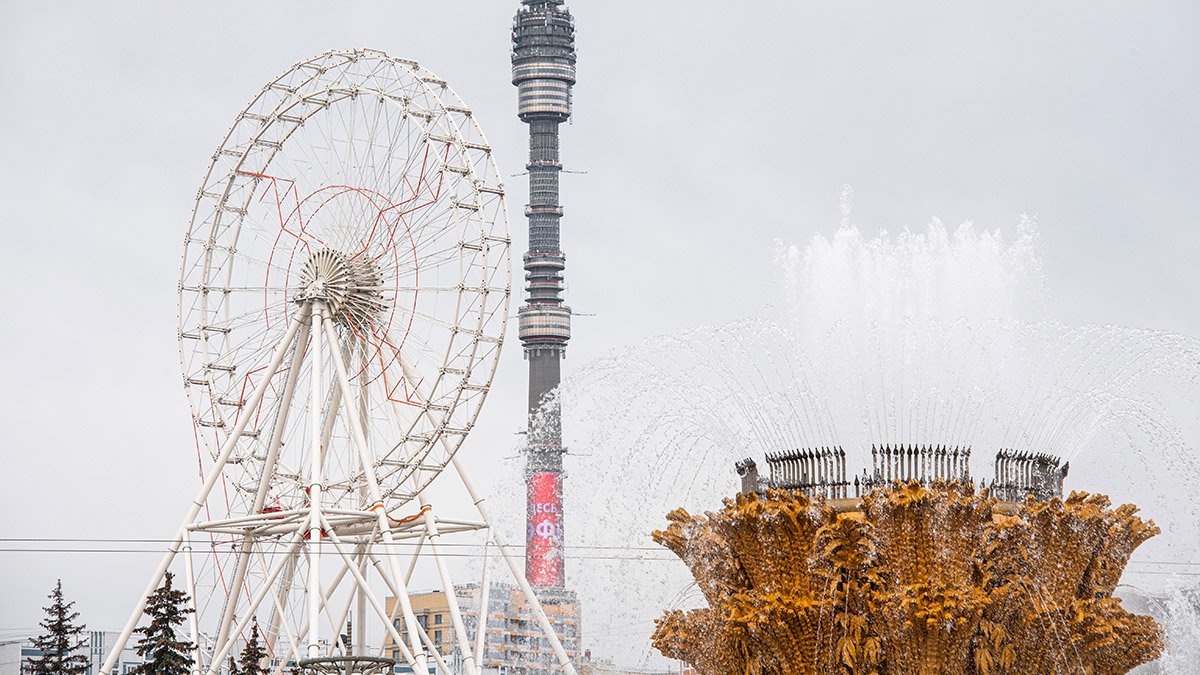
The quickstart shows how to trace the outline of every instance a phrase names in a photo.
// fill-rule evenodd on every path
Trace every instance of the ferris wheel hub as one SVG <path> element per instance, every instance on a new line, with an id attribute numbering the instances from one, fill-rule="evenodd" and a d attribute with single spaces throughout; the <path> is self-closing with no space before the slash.
<path id="1" fill-rule="evenodd" d="M 382 275 L 374 261 L 362 255 L 350 256 L 326 247 L 311 254 L 301 269 L 299 303 L 320 300 L 325 302 L 335 322 L 348 328 L 357 329 L 367 326 L 371 320 L 384 312 L 389 306 L 382 293 Z"/>

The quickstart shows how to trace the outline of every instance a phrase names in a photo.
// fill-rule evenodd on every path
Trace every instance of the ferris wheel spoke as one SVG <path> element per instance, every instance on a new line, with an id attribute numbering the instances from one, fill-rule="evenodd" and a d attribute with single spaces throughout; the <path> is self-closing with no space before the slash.
<path id="1" fill-rule="evenodd" d="M 419 414 L 427 418 L 431 425 L 441 425 L 441 421 L 433 417 L 430 406 L 430 399 L 424 379 L 417 376 L 413 369 L 397 348 L 395 352 L 397 362 L 401 369 L 403 377 L 412 383 L 412 391 L 420 405 Z M 453 447 L 443 433 L 438 439 L 446 453 L 446 459 L 443 467 L 453 458 L 457 445 Z M 393 410 L 398 417 L 402 417 L 403 413 L 398 406 L 394 405 Z"/>
<path id="2" fill-rule="evenodd" d="M 254 200 L 252 212 L 248 206 L 248 215 L 239 234 L 250 237 L 253 242 L 241 241 L 233 242 L 236 247 L 235 253 L 244 253 L 248 248 L 255 247 L 269 248 L 274 246 L 279 233 L 279 229 L 286 224 L 290 208 L 285 202 L 294 189 L 294 185 L 286 188 L 284 194 L 278 194 L 278 182 L 281 177 L 273 176 L 271 182 L 258 199 Z M 246 256 L 251 260 L 257 260 L 252 256 Z"/>
<path id="3" fill-rule="evenodd" d="M 286 275 L 289 271 L 288 267 L 261 258 L 255 257 L 241 251 L 236 251 L 231 255 L 235 260 L 239 260 L 256 268 L 262 268 L 281 273 Z"/>
<path id="4" fill-rule="evenodd" d="M 265 312 L 273 310 L 279 314 L 284 314 L 287 306 L 277 301 L 265 307 L 261 306 L 234 309 L 237 313 L 229 315 L 230 304 L 223 299 L 205 312 L 216 320 L 204 325 L 200 330 L 208 335 L 207 340 L 210 344 L 225 340 L 231 334 L 247 326 L 253 326 L 255 331 L 254 336 L 265 336 L 279 329 L 261 324 L 261 318 Z"/>
<path id="5" fill-rule="evenodd" d="M 431 168 L 430 156 L 433 149 L 430 144 L 431 133 L 428 126 L 419 126 L 401 125 L 388 138 L 388 144 L 385 149 L 389 157 L 401 153 L 405 158 L 398 171 L 391 172 L 392 179 L 391 188 L 409 196 L 405 201 L 414 201 L 420 194 L 420 188 Z M 378 174 L 376 186 L 388 185 L 386 176 Z"/>
<path id="6" fill-rule="evenodd" d="M 249 292 L 286 292 L 297 293 L 300 289 L 295 287 L 283 286 L 231 286 L 211 285 L 206 287 L 195 289 L 199 292 L 236 293 Z"/>
<path id="7" fill-rule="evenodd" d="M 252 351 L 240 350 L 226 350 L 223 359 L 201 360 L 192 366 L 194 373 L 204 373 L 203 386 L 218 386 L 223 390 L 234 383 L 232 379 L 224 386 L 219 386 L 217 374 L 226 373 L 228 378 L 232 378 L 239 372 L 246 376 L 261 368 L 261 356 L 269 351 L 271 347 L 261 346 Z M 241 321 L 224 331 L 228 334 L 236 332 L 239 337 L 260 340 L 269 345 L 268 338 L 272 335 L 278 335 L 277 331 L 265 329 L 260 325 Z M 253 331 L 248 333 L 238 330 L 244 326 L 253 326 Z M 209 346 L 215 346 L 218 341 L 209 340 Z M 200 382 L 188 381 L 192 384 L 200 384 Z M 223 405 L 223 401 L 215 401 Z"/>
<path id="8" fill-rule="evenodd" d="M 418 250 L 422 260 L 421 269 L 425 271 L 427 276 L 431 272 L 436 272 L 443 266 L 451 266 L 451 272 L 458 274 L 457 265 L 463 257 L 463 248 L 455 241 L 453 244 L 432 251 Z"/>
<path id="9" fill-rule="evenodd" d="M 428 178 L 434 167 L 439 164 L 436 158 L 436 149 L 430 142 L 432 134 L 428 126 L 421 126 L 409 130 L 405 137 L 406 145 L 405 152 L 406 158 L 399 171 L 393 173 L 395 182 L 391 188 L 407 195 L 405 202 L 409 204 L 422 201 L 422 186 L 428 186 L 429 182 Z M 394 153 L 394 146 L 389 148 L 389 153 Z M 426 199 L 433 194 L 427 194 Z"/>
<path id="10" fill-rule="evenodd" d="M 442 328 L 452 332 L 451 333 L 459 331 L 462 327 L 454 320 L 417 310 L 407 310 L 406 313 L 416 319 L 421 320 L 431 326 Z"/>
<path id="11" fill-rule="evenodd" d="M 389 159 L 398 155 L 404 157 L 406 165 L 412 155 L 411 148 L 411 139 L 414 130 L 410 126 L 397 124 L 393 127 L 393 120 L 384 114 L 387 106 L 394 105 L 389 101 L 383 101 L 376 109 L 376 119 L 383 119 L 384 131 L 383 135 L 387 144 L 378 146 L 384 153 L 385 158 Z M 384 169 L 374 173 L 374 188 L 382 192 L 389 193 L 394 192 L 389 187 L 394 179 L 390 164 L 385 164 Z M 402 152 L 400 146 L 402 133 L 406 138 Z M 397 175 L 402 175 L 406 173 L 406 167 L 402 165 Z"/>
<path id="12" fill-rule="evenodd" d="M 394 399 L 389 399 L 390 411 L 398 423 L 403 427 L 413 427 L 421 416 L 420 407 L 414 410 L 415 414 L 410 414 L 406 406 Z M 414 484 L 420 484 L 415 474 L 418 470 L 418 459 L 429 451 L 431 444 L 427 443 L 419 444 L 426 450 L 423 454 L 420 449 L 413 449 L 409 443 L 402 444 L 404 449 L 407 473 Z M 396 363 L 401 361 L 400 351 L 396 349 L 394 359 L 387 364 L 387 368 L 393 371 L 396 367 Z M 402 378 L 393 373 L 393 379 L 397 381 Z M 412 387 L 415 393 L 416 388 L 415 383 Z"/>

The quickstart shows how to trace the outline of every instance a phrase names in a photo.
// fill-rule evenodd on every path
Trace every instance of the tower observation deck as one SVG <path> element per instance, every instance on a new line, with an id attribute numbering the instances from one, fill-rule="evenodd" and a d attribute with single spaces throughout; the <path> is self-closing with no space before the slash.
<path id="1" fill-rule="evenodd" d="M 571 116 L 571 88 L 576 82 L 575 28 L 573 18 L 561 0 L 523 0 L 512 26 L 512 82 L 518 89 L 518 117 L 529 126 L 529 202 L 525 209 L 529 230 L 529 250 L 524 256 L 526 302 L 518 311 L 519 335 L 529 367 L 528 411 L 529 421 L 526 439 L 527 529 L 526 577 L 533 587 L 562 589 L 564 584 L 562 487 L 562 435 L 557 405 L 541 411 L 544 398 L 560 384 L 560 366 L 570 335 L 570 309 L 562 299 L 565 258 L 560 242 L 560 221 L 564 213 L 559 201 L 559 125 Z"/>

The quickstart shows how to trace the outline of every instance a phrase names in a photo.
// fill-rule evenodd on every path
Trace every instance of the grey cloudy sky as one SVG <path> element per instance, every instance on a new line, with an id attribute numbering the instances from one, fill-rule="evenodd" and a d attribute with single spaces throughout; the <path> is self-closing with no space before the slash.
<path id="1" fill-rule="evenodd" d="M 1013 232 L 1022 212 L 1039 219 L 1053 315 L 1070 324 L 1111 323 L 1200 335 L 1200 126 L 1200 4 L 1185 2 L 840 3 L 575 0 L 580 61 L 574 121 L 563 130 L 563 163 L 584 174 L 564 177 L 564 235 L 570 303 L 580 313 L 566 368 L 651 335 L 739 318 L 763 304 L 774 241 L 801 242 L 837 227 L 841 185 L 854 186 L 854 218 L 864 229 L 922 227 L 932 218 Z M 2 3 L 0 11 L 0 187 L 4 239 L 0 247 L 3 456 L 2 537 L 163 537 L 173 532 L 195 485 L 195 455 L 175 343 L 178 268 L 185 226 L 209 158 L 236 115 L 262 85 L 297 61 L 332 48 L 372 47 L 417 60 L 447 80 L 477 114 L 505 176 L 523 171 L 526 143 L 509 80 L 508 27 L 517 1 L 427 2 Z M 0 554 L 0 632 L 33 627 L 57 576 L 93 627 L 119 627 L 157 556 Z M 524 405 L 524 366 L 516 344 L 510 342 L 480 426 L 463 450 L 480 463 L 510 451 Z M 523 177 L 507 179 L 514 252 L 525 250 Z"/>

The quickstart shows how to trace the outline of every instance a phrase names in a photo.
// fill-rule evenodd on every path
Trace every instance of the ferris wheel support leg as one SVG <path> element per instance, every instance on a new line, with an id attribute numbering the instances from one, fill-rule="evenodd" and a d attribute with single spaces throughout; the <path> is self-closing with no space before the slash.
<path id="1" fill-rule="evenodd" d="M 289 649 L 286 655 L 280 659 L 276 659 L 277 663 L 274 672 L 278 675 L 284 675 L 284 667 L 288 662 L 293 660 L 300 652 L 300 644 L 294 644 Z M 307 630 L 307 626 L 305 623 L 296 635 L 297 641 L 302 641 L 306 640 Z"/>
<path id="2" fill-rule="evenodd" d="M 376 512 L 382 539 L 385 544 L 390 546 L 394 541 L 383 503 L 381 490 L 374 472 L 374 461 L 371 456 L 357 408 L 352 402 L 352 392 L 346 367 L 338 349 L 330 349 L 330 354 L 334 363 L 338 382 L 342 389 L 346 403 L 344 409 L 350 417 L 350 426 L 358 451 L 361 468 L 366 479 L 370 497 L 375 503 L 370 509 Z M 411 647 L 416 659 L 417 670 L 423 675 L 427 669 L 424 650 L 420 648 L 417 638 L 417 623 L 400 569 L 398 558 L 389 555 L 388 560 L 392 573 L 398 584 L 403 584 L 401 593 L 397 593 L 397 598 L 402 604 L 407 629 L 412 642 Z M 332 343 L 336 345 L 336 336 L 331 325 L 327 322 L 321 321 Z M 371 601 L 376 602 L 372 596 Z"/>
<path id="3" fill-rule="evenodd" d="M 321 599 L 323 612 L 330 625 L 335 636 L 329 643 L 324 656 L 332 656 L 335 649 L 340 647 L 345 651 L 347 646 L 343 643 L 340 627 L 344 625 L 345 618 L 353 601 L 353 597 L 348 598 L 340 613 L 335 617 L 332 601 L 336 589 L 331 587 L 327 590 L 322 589 Z"/>
<path id="4" fill-rule="evenodd" d="M 420 640 L 430 649 L 430 655 L 444 672 L 450 674 L 452 672 L 442 659 L 433 641 L 429 637 L 424 628 L 417 624 Z M 368 554 L 381 577 L 392 594 L 398 597 L 402 588 L 394 584 L 382 568 L 382 562 L 374 555 Z M 388 619 L 389 625 L 393 625 L 396 617 L 396 609 Z M 379 652 L 380 657 L 384 655 L 384 648 L 381 644 Z M 399 608 L 399 603 L 395 606 Z"/>
<path id="5" fill-rule="evenodd" d="M 488 526 L 497 547 L 526 598 L 545 636 L 549 642 L 566 675 L 576 675 L 576 671 L 543 609 L 540 602 L 528 581 L 517 565 L 516 559 L 502 542 L 494 527 L 494 523 L 484 503 L 484 499 L 479 496 L 456 453 L 450 454 L 451 449 L 444 436 L 440 439 L 449 454 L 453 465 L 482 519 Z M 427 401 L 419 380 L 414 378 L 406 361 L 397 348 L 393 347 L 397 361 L 399 361 L 405 377 L 410 383 L 419 399 Z"/>
<path id="6" fill-rule="evenodd" d="M 494 523 L 484 504 L 484 499 L 478 496 L 474 486 L 456 454 L 451 461 L 484 522 L 488 525 L 492 535 L 492 539 L 530 605 L 561 666 L 566 675 L 576 675 L 576 671 L 531 586 L 519 567 L 515 556 L 509 551 L 495 531 Z"/>
<path id="7" fill-rule="evenodd" d="M 321 500 L 322 494 L 322 415 L 323 401 L 321 380 L 323 304 L 313 300 L 311 309 L 313 329 L 313 351 L 311 361 L 311 384 L 310 419 L 311 427 L 310 472 L 308 490 L 309 505 L 311 509 L 309 539 L 309 574 L 308 605 L 309 630 L 307 652 L 307 658 L 317 658 L 320 650 L 318 625 L 321 600 L 320 567 L 322 528 Z M 330 342 L 330 353 L 337 353 L 336 342 Z"/>
<path id="8" fill-rule="evenodd" d="M 439 576 L 443 586 L 443 591 L 467 675 L 478 675 L 476 664 L 470 642 L 467 636 L 459 605 L 456 591 L 440 546 L 438 542 L 440 537 L 432 510 L 425 512 L 424 521 Z M 428 504 L 422 492 L 418 492 L 419 504 L 423 510 Z"/>
<path id="9" fill-rule="evenodd" d="M 337 583 L 330 585 L 327 590 L 318 586 L 319 590 L 318 594 L 320 610 L 324 615 L 336 636 L 329 643 L 328 652 L 324 655 L 328 656 L 332 655 L 332 650 L 342 642 L 340 640 L 339 619 L 335 616 L 332 604 L 332 596 L 340 585 L 341 581 L 344 577 L 344 568 L 343 575 L 338 577 Z M 306 658 L 314 658 L 310 656 Z"/>
<path id="10" fill-rule="evenodd" d="M 392 593 L 396 596 L 395 586 L 390 579 L 382 561 L 368 550 L 367 556 L 371 564 Z M 419 554 L 424 542 L 423 534 L 418 540 L 408 571 L 404 579 L 404 586 L 407 587 L 411 580 Z M 401 602 L 395 602 L 388 620 L 392 624 L 401 613 L 402 606 Z M 384 656 L 384 645 L 380 644 L 377 656 Z"/>
<path id="11" fill-rule="evenodd" d="M 259 589 L 253 598 L 245 614 L 232 631 L 234 635 L 241 634 L 247 627 L 261 603 L 271 590 L 271 586 L 275 581 L 292 554 L 298 550 L 303 542 L 303 535 L 305 527 L 308 523 L 302 523 L 293 535 L 288 547 L 278 561 L 268 572 Z M 214 651 L 207 675 L 217 675 L 223 664 L 225 659 L 234 646 L 235 640 L 227 640 Z M 312 520 L 314 516 L 311 511 L 306 520 Z"/>
<path id="12" fill-rule="evenodd" d="M 446 663 L 440 654 L 438 646 L 429 636 L 426 629 L 418 625 L 420 633 L 420 637 L 441 671 L 446 675 L 456 675 Z"/>
<path id="13" fill-rule="evenodd" d="M 440 538 L 435 517 L 431 510 L 425 512 L 423 519 L 426 535 L 430 543 L 436 567 L 443 586 L 443 592 L 455 634 L 457 644 L 467 675 L 478 675 L 478 662 L 467 635 L 459 603 L 444 555 L 439 544 Z M 429 505 L 422 491 L 417 491 L 418 503 L 423 510 Z M 397 417 L 402 420 L 404 416 L 398 408 L 399 404 L 392 400 L 392 406 Z M 414 459 L 414 453 L 408 452 L 408 460 Z"/>
<path id="14" fill-rule="evenodd" d="M 281 399 L 282 405 L 274 424 L 262 473 L 256 494 L 252 513 L 260 513 L 263 509 L 281 444 L 282 436 L 305 350 L 301 347 L 307 343 L 310 329 L 308 324 L 301 324 Z M 233 590 L 227 600 L 214 645 L 220 645 L 228 636 L 240 597 L 239 591 L 242 587 L 252 546 L 255 540 L 254 535 L 248 534 L 243 541 L 236 559 L 236 565 L 232 581 L 228 587 Z"/>
<path id="15" fill-rule="evenodd" d="M 254 535 L 248 534 L 244 539 L 236 558 L 236 565 L 224 611 L 217 638 L 214 642 L 214 649 L 228 638 L 233 617 L 241 596 L 241 591 L 254 539 Z"/>
<path id="16" fill-rule="evenodd" d="M 186 527 L 195 521 L 210 492 L 222 475 L 222 471 L 245 428 L 253 417 L 251 412 L 257 408 L 272 378 L 278 369 L 290 344 L 307 316 L 306 310 L 302 308 L 292 320 L 284 336 L 278 344 L 272 359 L 253 391 L 233 430 L 224 442 L 204 484 L 193 501 L 180 527 L 145 590 L 139 599 L 131 615 L 100 670 L 100 674 L 112 673 L 118 659 L 143 612 L 147 598 L 155 591 L 181 546 Z"/>
<path id="17" fill-rule="evenodd" d="M 418 672 L 423 675 L 427 672 L 427 666 L 421 652 L 414 652 L 404 645 L 401 637 L 394 624 L 389 621 L 387 612 L 370 590 L 365 577 L 360 574 L 352 559 L 343 548 L 340 539 L 326 521 L 326 525 L 329 529 L 329 536 L 331 543 L 336 551 L 343 559 L 361 590 L 363 590 L 368 602 L 381 620 L 385 622 L 387 631 L 402 653 L 409 664 L 418 664 L 419 671 L 414 671 L 414 675 Z M 407 595 L 393 590 L 398 597 L 407 597 Z"/>
<path id="18" fill-rule="evenodd" d="M 349 363 L 351 343 L 357 346 L 358 359 L 363 366 L 359 374 L 359 402 L 360 418 L 363 422 L 363 431 L 365 435 L 369 431 L 366 427 L 369 413 L 369 398 L 367 365 L 369 361 L 367 353 L 367 344 L 365 340 L 359 340 L 353 343 L 348 342 L 344 352 L 344 359 Z M 364 591 L 358 589 L 355 624 L 359 629 L 354 632 L 354 654 L 366 654 L 365 630 L 367 619 L 367 603 Z M 369 542 L 374 540 L 378 533 L 378 526 L 369 536 L 359 555 L 359 572 L 365 579 L 368 562 L 366 553 L 369 548 Z M 361 502 L 366 503 L 369 496 L 365 487 L 359 489 Z"/>
<path id="19" fill-rule="evenodd" d="M 354 654 L 365 654 L 365 631 L 367 616 L 367 603 L 365 595 L 360 589 L 357 594 L 357 601 L 355 621 L 354 625 L 358 627 L 354 632 L 354 643 L 351 647 Z M 367 562 L 364 550 L 359 556 L 359 571 L 361 575 L 365 577 L 367 566 Z"/>
<path id="20" fill-rule="evenodd" d="M 193 652 L 193 661 L 190 671 L 193 675 L 199 675 L 201 651 L 199 637 L 195 581 L 193 572 L 192 549 L 189 530 L 183 529 L 183 547 L 187 592 L 189 597 L 188 604 L 190 611 L 188 619 L 189 631 Z"/>
<path id="21" fill-rule="evenodd" d="M 299 655 L 301 648 L 300 643 L 306 640 L 307 630 L 307 624 L 302 624 L 296 635 L 297 643 L 290 646 L 286 654 L 281 658 L 276 658 L 276 666 L 274 672 L 278 675 L 283 675 L 285 665 Z"/>
<path id="22" fill-rule="evenodd" d="M 449 611 L 457 642 L 463 658 L 463 663 L 468 675 L 477 675 L 477 661 L 473 656 L 466 633 L 456 592 L 438 542 L 440 537 L 432 511 L 426 511 L 423 520 L 425 532 L 418 541 L 417 549 L 414 553 L 406 577 L 406 585 L 414 570 L 420 549 L 428 538 L 443 587 L 443 594 Z M 429 637 L 426 630 L 418 624 L 422 640 L 441 669 L 447 675 L 454 675 L 441 657 L 438 647 Z M 422 492 L 417 492 L 419 506 L 424 511 L 429 505 Z M 408 458 L 412 460 L 412 452 Z"/>
<path id="23" fill-rule="evenodd" d="M 482 664 L 487 632 L 487 622 L 490 599 L 490 568 L 491 540 L 492 532 L 489 528 L 484 545 L 483 565 L 480 592 L 480 600 L 477 615 L 477 639 L 474 647 L 476 664 Z"/>

